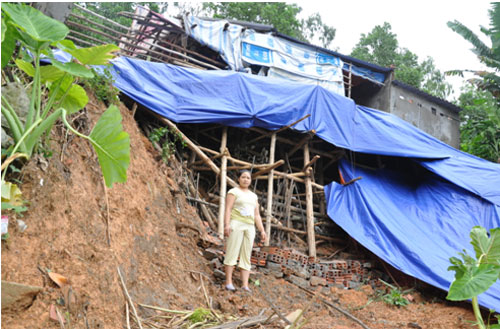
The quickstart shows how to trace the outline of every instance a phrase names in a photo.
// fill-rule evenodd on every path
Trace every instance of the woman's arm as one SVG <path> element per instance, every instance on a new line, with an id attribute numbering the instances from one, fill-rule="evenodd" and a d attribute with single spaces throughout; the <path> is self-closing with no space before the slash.
<path id="1" fill-rule="evenodd" d="M 226 197 L 226 203 L 224 217 L 224 235 L 228 237 L 231 232 L 230 223 L 230 218 L 235 199 L 234 195 L 228 193 Z"/>
<path id="2" fill-rule="evenodd" d="M 256 225 L 258 229 L 261 233 L 261 239 L 262 241 L 266 241 L 267 240 L 267 236 L 264 228 L 260 214 L 259 208 L 261 207 L 259 205 L 258 202 L 255 208 L 255 212 L 254 217 Z"/>

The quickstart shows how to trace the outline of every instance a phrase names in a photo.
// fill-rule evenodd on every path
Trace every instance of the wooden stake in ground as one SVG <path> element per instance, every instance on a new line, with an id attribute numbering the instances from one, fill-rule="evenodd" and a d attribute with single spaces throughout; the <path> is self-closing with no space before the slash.
<path id="1" fill-rule="evenodd" d="M 225 210 L 226 190 L 227 184 L 226 180 L 227 172 L 227 154 L 226 150 L 227 138 L 227 127 L 224 127 L 222 135 L 220 152 L 223 154 L 221 159 L 222 165 L 221 163 L 220 186 L 219 213 L 218 216 L 218 234 L 221 239 L 224 237 L 224 216 Z"/>
<path id="2" fill-rule="evenodd" d="M 311 178 L 312 172 L 312 168 L 307 168 L 307 174 L 305 179 L 306 195 L 306 213 L 307 235 L 308 239 L 307 239 L 310 257 L 316 257 L 316 252 L 315 233 L 314 228 L 313 205 L 312 182 Z M 304 167 L 308 166 L 310 159 L 309 147 L 309 143 L 304 143 Z"/>
<path id="3" fill-rule="evenodd" d="M 269 171 L 268 180 L 267 200 L 266 215 L 266 233 L 267 237 L 265 242 L 265 246 L 269 246 L 270 243 L 271 227 L 272 201 L 273 197 L 273 184 L 274 170 Z M 271 166 L 274 162 L 274 158 L 276 141 L 276 133 L 271 134 L 270 155 L 269 162 Z"/>

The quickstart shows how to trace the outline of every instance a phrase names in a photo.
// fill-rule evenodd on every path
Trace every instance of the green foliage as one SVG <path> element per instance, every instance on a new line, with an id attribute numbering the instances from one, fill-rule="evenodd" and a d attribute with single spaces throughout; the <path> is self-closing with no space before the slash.
<path id="1" fill-rule="evenodd" d="M 180 143 L 181 147 L 184 148 L 186 144 L 182 137 L 178 132 L 174 132 L 170 131 L 167 127 L 161 127 L 152 130 L 148 137 L 150 141 L 154 144 L 161 145 L 162 153 L 162 160 L 166 163 L 168 163 L 169 159 L 175 152 L 176 147 L 176 143 Z"/>
<path id="2" fill-rule="evenodd" d="M 489 91 L 500 103 L 500 76 L 497 74 L 500 69 L 500 3 L 496 2 L 492 4 L 492 8 L 489 12 L 490 22 L 490 28 L 481 27 L 481 32 L 491 41 L 491 46 L 486 45 L 478 36 L 467 27 L 458 21 L 451 21 L 447 23 L 448 27 L 460 35 L 473 46 L 472 51 L 477 55 L 480 62 L 493 70 L 489 71 L 465 70 L 458 70 L 450 71 L 449 74 L 456 75 L 463 75 L 464 72 L 471 72 L 478 77 L 468 80 L 481 89 Z"/>
<path id="3" fill-rule="evenodd" d="M 421 89 L 430 94 L 444 99 L 450 95 L 452 88 L 450 84 L 445 81 L 445 75 L 435 67 L 433 59 L 429 57 L 419 64 L 417 55 L 405 48 L 401 48 L 397 39 L 397 35 L 392 32 L 390 23 L 385 22 L 382 26 L 376 25 L 369 34 L 361 34 L 360 40 L 353 49 L 351 56 L 385 67 L 394 67 L 395 71 L 395 78 L 407 84 Z"/>
<path id="4" fill-rule="evenodd" d="M 196 309 L 195 309 L 188 318 L 193 324 L 207 321 L 208 320 L 213 318 L 212 312 L 208 309 L 206 309 L 201 307 Z"/>
<path id="5" fill-rule="evenodd" d="M 500 107 L 497 100 L 489 91 L 483 90 L 479 90 L 475 85 L 470 85 L 463 88 L 457 104 L 463 109 L 460 114 L 460 128 L 461 150 L 493 162 L 497 162 L 500 157 Z"/>
<path id="6" fill-rule="evenodd" d="M 382 295 L 382 299 L 385 303 L 399 307 L 408 305 L 411 302 L 404 296 L 407 295 L 410 291 L 411 293 L 412 289 L 404 290 L 404 291 L 382 280 L 379 280 L 383 283 L 388 287 L 390 288 L 390 292 Z"/>
<path id="7" fill-rule="evenodd" d="M 16 156 L 18 150 L 27 158 L 31 157 L 39 145 L 42 135 L 50 133 L 51 128 L 57 120 L 62 118 L 67 128 L 76 134 L 91 141 L 92 145 L 96 148 L 106 183 L 110 186 L 115 182 L 123 182 L 126 178 L 126 171 L 129 160 L 129 142 L 128 135 L 122 131 L 121 123 L 121 117 L 118 110 L 111 108 L 103 114 L 90 136 L 83 135 L 74 130 L 66 119 L 67 114 L 71 114 L 83 109 L 89 100 L 84 89 L 77 83 L 79 78 L 90 78 L 94 76 L 93 72 L 84 65 L 99 65 L 106 64 L 118 48 L 113 45 L 77 49 L 75 45 L 69 40 L 63 40 L 69 31 L 65 25 L 24 4 L 2 4 L 2 13 L 5 18 L 4 23 L 7 27 L 6 38 L 9 30 L 13 29 L 19 36 L 22 46 L 30 50 L 32 56 L 23 60 L 19 59 L 14 62 L 20 69 L 33 79 L 31 85 L 32 93 L 26 123 L 22 124 L 16 112 L 2 95 L 2 113 L 7 120 L 15 143 L 14 147 L 11 151 L 11 155 Z M 51 46 L 60 48 L 70 53 L 77 62 L 62 63 L 54 58 Z M 40 59 L 42 54 L 51 59 L 51 65 L 40 66 Z M 5 183 L 5 177 L 7 170 L 4 170 L 2 176 L 2 189 Z M 41 100 L 47 95 L 46 101 Z M 43 93 L 48 89 L 48 94 Z"/>
<path id="8" fill-rule="evenodd" d="M 302 8 L 296 4 L 289 4 L 282 2 L 218 2 L 214 3 L 203 3 L 203 9 L 206 15 L 216 18 L 232 19 L 250 22 L 272 25 L 280 32 L 303 41 L 312 42 L 315 37 L 318 37 L 324 47 L 328 47 L 334 39 L 336 30 L 323 22 L 319 13 L 314 14 L 305 19 L 300 19 L 296 16 L 302 11 Z"/>
<path id="9" fill-rule="evenodd" d="M 94 74 L 94 77 L 87 79 L 83 81 L 86 88 L 93 90 L 97 98 L 103 102 L 108 105 L 115 104 L 113 105 L 118 105 L 119 101 L 119 90 L 113 85 L 114 79 L 108 67 L 104 67 L 104 69 L 98 74 Z"/>
<path id="10" fill-rule="evenodd" d="M 116 182 L 125 182 L 127 179 L 127 171 L 130 161 L 130 139 L 128 134 L 124 132 L 121 124 L 122 118 L 118 109 L 115 105 L 111 105 L 103 114 L 91 132 L 89 139 L 96 151 L 103 173 L 107 187 L 111 187 Z"/>
<path id="11" fill-rule="evenodd" d="M 484 227 L 476 226 L 472 228 L 470 235 L 471 242 L 475 252 L 475 258 L 467 254 L 467 252 L 460 253 L 462 260 L 455 257 L 450 257 L 451 266 L 447 269 L 455 272 L 455 278 L 449 288 L 447 299 L 457 301 L 472 299 L 472 303 L 478 326 L 482 329 L 487 328 L 482 318 L 479 308 L 477 296 L 486 291 L 500 278 L 500 228 L 490 229 L 489 234 Z"/>

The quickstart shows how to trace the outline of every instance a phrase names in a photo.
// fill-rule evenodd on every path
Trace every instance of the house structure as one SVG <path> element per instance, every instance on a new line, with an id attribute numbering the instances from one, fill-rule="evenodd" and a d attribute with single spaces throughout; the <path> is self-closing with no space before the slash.
<path id="1" fill-rule="evenodd" d="M 498 165 L 459 151 L 414 127 L 427 117 L 422 110 L 430 108 L 430 114 L 443 119 L 438 103 L 444 108 L 450 105 L 392 79 L 392 69 L 381 67 L 324 49 L 300 43 L 277 32 L 258 33 L 271 27 L 253 25 L 253 29 L 245 23 L 202 19 L 194 22 L 185 17 L 184 22 L 149 12 L 140 15 L 136 13 L 122 13 L 140 23 L 132 29 L 109 22 L 108 26 L 100 25 L 101 31 L 86 29 L 118 43 L 123 55 L 112 61 L 116 79 L 115 85 L 131 102 L 132 113 L 151 111 L 167 126 L 182 137 L 192 152 L 182 157 L 186 172 L 208 178 L 208 191 L 187 184 L 195 198 L 201 197 L 200 208 L 205 218 L 220 228 L 227 186 L 235 186 L 229 171 L 247 168 L 254 169 L 255 186 L 261 197 L 266 226 L 280 242 L 284 240 L 283 232 L 298 242 L 306 235 L 309 257 L 316 257 L 316 244 L 326 242 L 345 243 L 347 234 L 385 261 L 405 273 L 445 290 L 454 277 L 447 269 L 450 257 L 460 250 L 473 251 L 468 241 L 471 226 L 479 225 L 488 229 L 500 226 L 500 169 Z M 478 298 L 481 305 L 491 308 L 498 307 L 500 283 Z M 85 45 L 98 41 L 90 39 L 82 40 L 84 34 L 72 28 L 70 38 Z M 72 14 L 66 25 L 81 29 L 86 27 L 73 19 L 90 20 Z M 211 212 L 208 206 L 219 210 L 219 218 Z"/>

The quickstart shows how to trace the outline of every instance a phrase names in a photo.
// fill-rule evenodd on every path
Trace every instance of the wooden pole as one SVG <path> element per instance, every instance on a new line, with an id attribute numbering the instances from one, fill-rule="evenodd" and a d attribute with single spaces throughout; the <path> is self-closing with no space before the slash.
<path id="1" fill-rule="evenodd" d="M 309 257 L 316 257 L 316 250 L 315 235 L 314 226 L 313 205 L 312 182 L 311 177 L 312 173 L 312 169 L 308 167 L 307 172 L 308 174 L 305 179 L 306 195 L 306 215 L 307 233 L 309 252 Z M 307 166 L 310 160 L 309 145 L 308 142 L 304 144 L 304 166 Z"/>
<path id="2" fill-rule="evenodd" d="M 181 138 L 185 141 L 187 146 L 193 151 L 218 175 L 220 175 L 220 170 L 206 154 L 196 145 L 179 130 L 176 125 L 169 120 L 158 115 L 155 115 L 159 120 L 163 122 L 172 129 L 179 134 Z M 228 176 L 226 180 L 233 188 L 239 185 L 230 178 Z"/>
<path id="3" fill-rule="evenodd" d="M 227 180 L 226 182 L 227 174 L 227 157 L 226 153 L 227 135 L 227 127 L 224 127 L 222 132 L 221 145 L 220 152 L 223 154 L 221 160 L 220 188 L 219 210 L 218 219 L 218 233 L 220 238 L 222 239 L 224 235 L 224 220 L 225 206 L 226 194 Z"/>
<path id="4" fill-rule="evenodd" d="M 271 224 L 272 206 L 273 192 L 273 188 L 274 168 L 269 172 L 268 183 L 267 197 L 266 220 L 266 232 L 267 238 L 265 242 L 265 247 L 270 245 Z M 275 153 L 276 137 L 276 133 L 273 133 L 271 136 L 269 165 L 273 165 L 274 161 Z"/>

